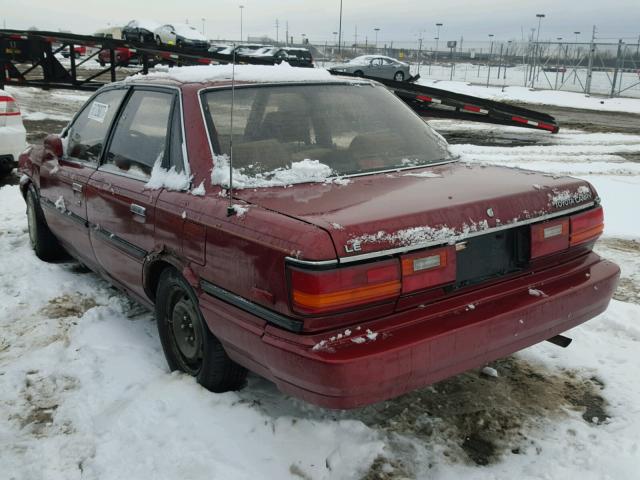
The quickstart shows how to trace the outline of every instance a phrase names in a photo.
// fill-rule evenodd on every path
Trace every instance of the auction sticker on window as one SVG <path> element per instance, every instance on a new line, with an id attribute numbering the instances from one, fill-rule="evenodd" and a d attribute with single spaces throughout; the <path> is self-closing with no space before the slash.
<path id="1" fill-rule="evenodd" d="M 88 118 L 97 121 L 101 123 L 103 122 L 106 116 L 109 106 L 110 105 L 98 102 L 94 102 L 91 106 L 88 116 Z"/>

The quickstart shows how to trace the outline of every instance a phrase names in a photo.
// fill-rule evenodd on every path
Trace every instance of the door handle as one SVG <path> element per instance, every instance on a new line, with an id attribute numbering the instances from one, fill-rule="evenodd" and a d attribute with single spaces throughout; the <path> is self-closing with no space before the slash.
<path id="1" fill-rule="evenodd" d="M 72 184 L 72 189 L 73 191 L 78 193 L 82 193 L 83 189 L 83 188 L 82 184 L 81 184 L 74 182 Z"/>
<path id="2" fill-rule="evenodd" d="M 146 208 L 136 204 L 131 204 L 130 207 L 130 211 L 135 215 L 142 216 L 140 217 L 145 217 L 146 215 Z"/>

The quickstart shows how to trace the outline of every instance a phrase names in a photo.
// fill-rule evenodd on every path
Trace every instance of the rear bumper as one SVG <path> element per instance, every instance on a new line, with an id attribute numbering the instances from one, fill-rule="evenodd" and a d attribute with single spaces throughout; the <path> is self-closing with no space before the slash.
<path id="1" fill-rule="evenodd" d="M 350 328 L 350 335 L 345 336 L 345 328 L 320 335 L 303 335 L 290 333 L 261 323 L 235 308 L 205 295 L 201 306 L 210 328 L 221 340 L 230 356 L 250 369 L 274 381 L 282 391 L 328 408 L 352 408 L 392 398 L 502 357 L 547 339 L 576 326 L 604 311 L 607 307 L 618 281 L 619 267 L 591 253 L 568 263 L 438 302 L 423 308 L 415 308 L 373 321 L 364 321 Z M 532 296 L 528 288 L 540 289 L 545 296 Z M 324 339 L 323 348 L 312 348 Z"/>

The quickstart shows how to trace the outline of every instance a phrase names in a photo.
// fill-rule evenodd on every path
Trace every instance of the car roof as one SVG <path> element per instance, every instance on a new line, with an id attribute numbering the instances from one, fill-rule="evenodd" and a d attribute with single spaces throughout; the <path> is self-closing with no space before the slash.
<path id="1" fill-rule="evenodd" d="M 236 84 L 307 83 L 335 83 L 374 84 L 371 80 L 334 76 L 324 69 L 313 69 L 292 67 L 284 61 L 283 64 L 275 66 L 255 65 L 236 65 L 234 69 L 233 65 L 217 65 L 178 67 L 157 70 L 146 75 L 139 74 L 127 78 L 121 83 L 126 84 L 134 83 L 139 84 L 163 84 L 177 86 L 188 84 L 221 85 L 227 85 L 231 83 L 234 74 Z"/>

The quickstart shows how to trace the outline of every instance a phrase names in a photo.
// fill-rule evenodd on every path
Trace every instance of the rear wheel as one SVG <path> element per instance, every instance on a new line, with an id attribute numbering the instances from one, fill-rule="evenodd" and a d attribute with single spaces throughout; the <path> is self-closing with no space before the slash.
<path id="1" fill-rule="evenodd" d="M 214 392 L 221 392 L 239 389 L 245 384 L 247 370 L 229 358 L 220 342 L 209 330 L 200 311 L 195 294 L 189 284 L 171 267 L 162 272 L 157 289 L 155 308 L 159 334 L 167 362 L 171 370 L 180 370 L 196 378 L 202 386 Z"/>
<path id="2" fill-rule="evenodd" d="M 28 188 L 26 196 L 28 228 L 31 246 L 38 258 L 45 261 L 50 261 L 57 260 L 63 257 L 65 253 L 58 241 L 49 229 L 40 206 L 37 192 L 32 185 Z"/>
<path id="3" fill-rule="evenodd" d="M 356 70 L 354 73 L 355 76 L 362 77 L 364 76 L 364 74 L 362 70 Z"/>
<path id="4" fill-rule="evenodd" d="M 404 81 L 404 73 L 401 71 L 397 71 L 394 76 L 394 80 L 400 82 Z"/>

